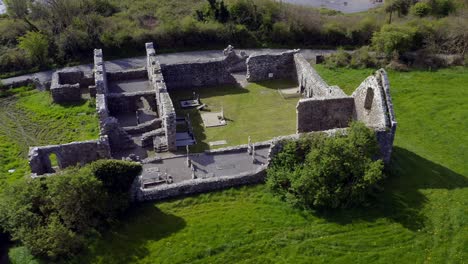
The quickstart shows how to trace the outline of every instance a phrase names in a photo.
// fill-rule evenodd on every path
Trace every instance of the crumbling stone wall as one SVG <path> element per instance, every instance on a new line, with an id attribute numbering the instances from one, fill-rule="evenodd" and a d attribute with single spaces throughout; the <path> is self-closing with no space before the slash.
<path id="1" fill-rule="evenodd" d="M 330 129 L 348 127 L 349 122 L 355 118 L 353 118 L 354 110 L 354 99 L 351 97 L 344 97 L 340 98 L 317 98 L 301 99 L 297 105 L 297 132 L 300 133 L 315 131 L 329 130 Z"/>
<path id="2" fill-rule="evenodd" d="M 305 90 L 308 91 L 303 95 L 308 99 L 302 99 L 298 102 L 297 109 L 297 133 L 305 133 L 313 131 L 320 131 L 335 128 L 344 128 L 348 126 L 350 120 L 354 120 L 361 121 L 376 132 L 377 139 L 380 147 L 382 158 L 386 164 L 390 161 L 394 138 L 397 126 L 390 94 L 390 88 L 386 72 L 382 69 L 378 71 L 373 75 L 366 78 L 351 96 L 346 96 L 338 97 L 339 93 L 326 93 L 326 84 L 311 67 L 309 69 L 305 62 L 300 56 L 296 56 L 296 69 L 304 68 L 298 71 L 298 79 L 300 72 L 310 72 L 304 79 L 312 78 L 315 82 L 308 81 L 310 86 L 306 86 Z"/>
<path id="3" fill-rule="evenodd" d="M 390 93 L 390 87 L 387 74 L 384 69 L 379 69 L 373 76 L 369 76 L 356 90 L 353 94 L 355 105 L 356 119 L 363 122 L 369 127 L 373 128 L 376 132 L 377 137 L 384 162 L 390 162 L 397 125 Z"/>
<path id="4" fill-rule="evenodd" d="M 149 80 L 154 92 L 156 93 L 156 99 L 159 112 L 159 116 L 162 120 L 162 127 L 166 135 L 162 136 L 153 136 L 153 144 L 156 151 L 159 152 L 167 150 L 174 151 L 177 149 L 176 144 L 176 113 L 166 85 L 165 76 L 164 77 L 162 67 L 156 57 L 156 52 L 153 43 L 146 43 L 147 59 L 147 67 Z"/>
<path id="5" fill-rule="evenodd" d="M 295 65 L 294 60 L 294 55 L 300 50 L 285 51 L 287 52 L 268 54 L 258 54 L 254 53 L 248 57 L 246 62 L 247 66 L 247 80 L 250 82 L 256 82 L 271 79 L 283 79 L 294 78 L 294 69 Z"/>
<path id="6" fill-rule="evenodd" d="M 54 72 L 52 76 L 51 89 L 50 89 L 53 100 L 56 103 L 63 103 L 78 102 L 82 99 L 81 88 L 80 83 L 83 77 L 83 72 Z"/>
<path id="7" fill-rule="evenodd" d="M 102 49 L 95 49 L 94 52 L 94 73 L 95 81 L 96 93 L 99 94 L 107 94 L 108 90 L 107 73 L 104 61 Z"/>
<path id="8" fill-rule="evenodd" d="M 338 87 L 334 86 L 329 86 L 321 77 L 310 64 L 303 56 L 302 54 L 294 54 L 294 60 L 298 84 L 303 95 L 306 98 L 342 97 L 347 95 Z"/>
<path id="9" fill-rule="evenodd" d="M 38 147 L 32 147 L 29 151 L 29 163 L 32 173 L 39 175 L 41 175 L 54 172 L 49 156 L 54 153 L 57 158 L 59 168 L 62 169 L 72 166 L 79 165 L 83 165 L 101 159 L 111 158 L 109 142 L 107 137 L 100 137 L 99 140 L 76 142 L 60 145 L 53 145 Z"/>

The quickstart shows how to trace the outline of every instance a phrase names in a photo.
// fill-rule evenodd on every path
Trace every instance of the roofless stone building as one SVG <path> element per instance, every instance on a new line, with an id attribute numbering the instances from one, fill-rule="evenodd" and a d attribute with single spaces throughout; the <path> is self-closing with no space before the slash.
<path id="1" fill-rule="evenodd" d="M 103 57 L 102 50 L 94 50 L 94 69 L 91 77 L 81 72 L 55 72 L 50 88 L 54 103 L 67 103 L 82 100 L 83 94 L 88 94 L 96 98 L 96 109 L 99 121 L 100 134 L 98 140 L 72 143 L 62 145 L 35 147 L 30 148 L 29 159 L 31 170 L 34 175 L 41 175 L 55 172 L 51 164 L 50 155 L 56 154 L 59 170 L 74 165 L 83 165 L 99 159 L 119 159 L 131 157 L 145 164 L 173 162 L 177 168 L 177 155 L 167 160 L 159 158 L 153 159 L 146 157 L 149 150 L 159 153 L 176 151 L 178 147 L 183 147 L 178 140 L 176 128 L 178 120 L 169 91 L 210 86 L 218 90 L 220 85 L 290 78 L 297 80 L 298 92 L 302 95 L 296 107 L 297 117 L 297 133 L 286 137 L 295 138 L 304 133 L 317 132 L 335 133 L 346 128 L 351 120 L 361 121 L 374 130 L 380 146 L 382 158 L 387 164 L 390 160 L 397 123 L 394 114 L 387 73 L 382 69 L 365 79 L 352 95 L 348 96 L 338 86 L 329 86 L 297 50 L 292 50 L 280 53 L 252 54 L 248 56 L 243 53 L 239 54 L 230 46 L 224 51 L 224 55 L 218 58 L 184 63 L 160 64 L 153 43 L 146 43 L 147 63 L 146 68 L 115 72 L 107 72 Z M 136 198 L 141 200 L 158 199 L 206 191 L 262 181 L 269 160 L 277 151 L 280 137 L 269 141 L 210 151 L 194 156 L 192 163 L 189 155 L 185 155 L 181 164 L 191 164 L 188 169 L 171 172 L 172 182 L 145 188 L 145 172 L 140 177 L 137 186 Z M 204 156 L 209 154 L 212 163 L 223 162 L 227 159 L 238 159 L 237 164 L 244 164 L 245 169 L 221 172 L 211 177 L 197 177 L 196 159 Z M 268 158 L 262 160 L 248 159 L 250 166 L 239 154 L 252 155 L 252 148 L 258 153 L 264 153 Z M 148 172 L 159 169 L 149 164 Z"/>

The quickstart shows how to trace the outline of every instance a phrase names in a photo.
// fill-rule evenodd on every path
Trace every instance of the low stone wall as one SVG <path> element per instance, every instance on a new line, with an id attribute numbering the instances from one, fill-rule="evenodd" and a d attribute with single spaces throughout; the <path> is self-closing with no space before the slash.
<path id="1" fill-rule="evenodd" d="M 145 68 L 141 68 L 139 69 L 133 69 L 124 71 L 108 72 L 107 73 L 107 80 L 110 82 L 122 81 L 140 79 L 146 79 L 148 78 L 147 69 Z"/>
<path id="2" fill-rule="evenodd" d="M 296 72 L 297 79 L 301 92 L 305 98 L 320 98 L 343 97 L 347 95 L 338 87 L 334 86 L 329 86 L 321 77 L 310 64 L 303 56 L 302 54 L 294 54 L 294 60 Z"/>
<path id="3" fill-rule="evenodd" d="M 321 131 L 330 129 L 347 127 L 350 121 L 354 119 L 354 99 L 351 97 L 344 97 L 340 98 L 334 98 L 318 99 L 312 98 L 300 100 L 297 105 L 297 132 L 302 133 L 314 131 Z"/>
<path id="4" fill-rule="evenodd" d="M 191 89 L 192 87 L 213 86 L 228 84 L 235 84 L 236 82 L 228 70 L 228 66 L 226 63 L 224 58 L 218 58 L 220 59 L 215 59 L 204 61 L 186 63 L 168 64 L 162 64 L 161 68 L 168 90 L 179 89 Z"/>
<path id="5" fill-rule="evenodd" d="M 170 198 L 190 195 L 225 189 L 227 188 L 245 185 L 261 183 L 264 182 L 266 174 L 266 168 L 264 167 L 254 171 L 231 176 L 217 177 L 205 179 L 195 179 L 173 184 L 167 184 L 149 189 L 138 189 L 135 197 L 137 201 L 150 201 L 161 200 Z M 141 182 L 140 184 L 136 184 L 136 186 L 141 186 Z"/>
<path id="6" fill-rule="evenodd" d="M 73 142 L 68 144 L 58 145 L 53 145 L 38 147 L 32 147 L 29 151 L 29 165 L 33 174 L 41 175 L 54 172 L 50 159 L 51 153 L 56 155 L 59 168 L 62 169 L 72 166 L 79 165 L 83 165 L 101 159 L 106 159 L 111 158 L 109 142 L 107 137 L 102 137 L 98 140 L 91 141 Z"/>
<path id="7" fill-rule="evenodd" d="M 254 82 L 266 80 L 271 79 L 283 79 L 294 78 L 294 69 L 295 65 L 294 60 L 294 56 L 299 50 L 286 51 L 288 52 L 265 54 L 253 54 L 248 57 L 246 62 L 247 66 L 247 80 L 250 82 Z"/>
<path id="8" fill-rule="evenodd" d="M 150 121 L 140 124 L 136 126 L 128 127 L 124 127 L 123 129 L 129 134 L 140 134 L 149 132 L 162 127 L 162 120 L 157 118 Z"/>
<path id="9" fill-rule="evenodd" d="M 108 108 L 110 115 L 115 115 L 121 113 L 133 113 L 139 109 L 138 105 L 142 97 L 149 103 L 152 110 L 156 111 L 157 108 L 156 103 L 156 96 L 154 91 L 144 91 L 142 92 L 127 93 L 123 94 L 117 93 L 107 94 L 107 100 Z"/>

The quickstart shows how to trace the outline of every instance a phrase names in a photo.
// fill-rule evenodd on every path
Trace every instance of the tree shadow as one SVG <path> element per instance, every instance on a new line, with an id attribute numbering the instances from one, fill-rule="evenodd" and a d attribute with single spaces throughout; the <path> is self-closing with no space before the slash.
<path id="1" fill-rule="evenodd" d="M 132 263 L 150 255 L 151 251 L 147 246 L 149 241 L 157 241 L 170 236 L 185 228 L 186 224 L 185 220 L 177 216 L 163 212 L 152 203 L 142 203 L 131 209 L 121 221 L 93 243 L 86 255 L 82 258 L 78 257 L 75 263 L 90 263 L 98 259 L 106 263 Z"/>
<path id="2" fill-rule="evenodd" d="M 377 194 L 371 201 L 371 206 L 366 207 L 328 211 L 317 212 L 317 215 L 326 219 L 343 225 L 351 223 L 356 220 L 374 221 L 379 218 L 385 217 L 399 223 L 405 227 L 413 231 L 423 228 L 427 219 L 421 211 L 427 201 L 426 196 L 419 190 L 424 189 L 447 189 L 449 190 L 468 187 L 468 178 L 449 169 L 424 158 L 406 149 L 394 146 L 391 164 L 387 171 L 387 177 L 383 184 L 384 191 Z"/>

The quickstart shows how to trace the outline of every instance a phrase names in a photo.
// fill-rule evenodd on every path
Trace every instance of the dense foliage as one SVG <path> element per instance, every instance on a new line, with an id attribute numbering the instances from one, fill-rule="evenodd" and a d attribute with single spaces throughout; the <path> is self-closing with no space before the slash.
<path id="1" fill-rule="evenodd" d="M 292 204 L 310 208 L 335 208 L 362 205 L 366 200 L 367 196 L 373 192 L 377 185 L 383 178 L 383 161 L 374 159 L 378 154 L 378 146 L 374 132 L 361 123 L 352 123 L 347 135 L 337 135 L 329 137 L 322 134 L 314 135 L 295 141 L 286 142 L 283 149 L 273 159 L 268 172 L 267 183 L 271 190 Z"/>
<path id="2" fill-rule="evenodd" d="M 99 231 L 108 224 L 116 220 L 118 215 L 125 207 L 129 198 L 128 193 L 131 184 L 130 179 L 135 177 L 142 168 L 139 164 L 121 161 L 101 161 L 93 165 L 82 168 L 75 168 L 69 169 L 50 177 L 36 179 L 26 178 L 6 188 L 0 200 L 0 226 L 11 235 L 14 240 L 19 240 L 36 256 L 55 260 L 72 256 L 81 250 L 85 245 L 86 239 L 92 234 Z M 115 187 L 115 182 L 119 182 L 117 191 L 109 187 Z M 115 175 L 114 180 L 108 175 Z M 127 196 L 120 196 L 122 191 Z M 127 184 L 125 188 L 122 184 Z M 125 178 L 120 180 L 118 177 Z"/>
<path id="3" fill-rule="evenodd" d="M 141 0 L 136 1 L 98 0 L 52 0 L 42 1 L 20 0 L 9 0 L 5 2 L 8 8 L 8 15 L 0 16 L 0 75 L 5 76 L 17 74 L 25 70 L 36 70 L 40 67 L 52 67 L 78 61 L 89 60 L 94 47 L 104 48 L 107 56 L 130 56 L 142 51 L 143 44 L 148 41 L 156 41 L 158 49 L 173 50 L 212 48 L 219 48 L 231 44 L 241 47 L 280 46 L 309 47 L 359 46 L 372 44 L 380 51 L 391 53 L 395 49 L 400 53 L 409 49 L 436 48 L 430 52 L 455 53 L 465 53 L 468 46 L 467 11 L 466 0 L 428 0 L 420 1 L 406 0 L 387 0 L 385 6 L 369 12 L 347 15 L 334 11 L 285 4 L 281 1 L 265 0 L 169 0 L 163 1 Z M 21 42 L 37 39 L 39 43 L 22 48 Z M 391 41 L 389 45 L 378 44 Z M 396 25 L 383 27 L 387 23 Z M 382 28 L 382 32 L 373 37 Z"/>

